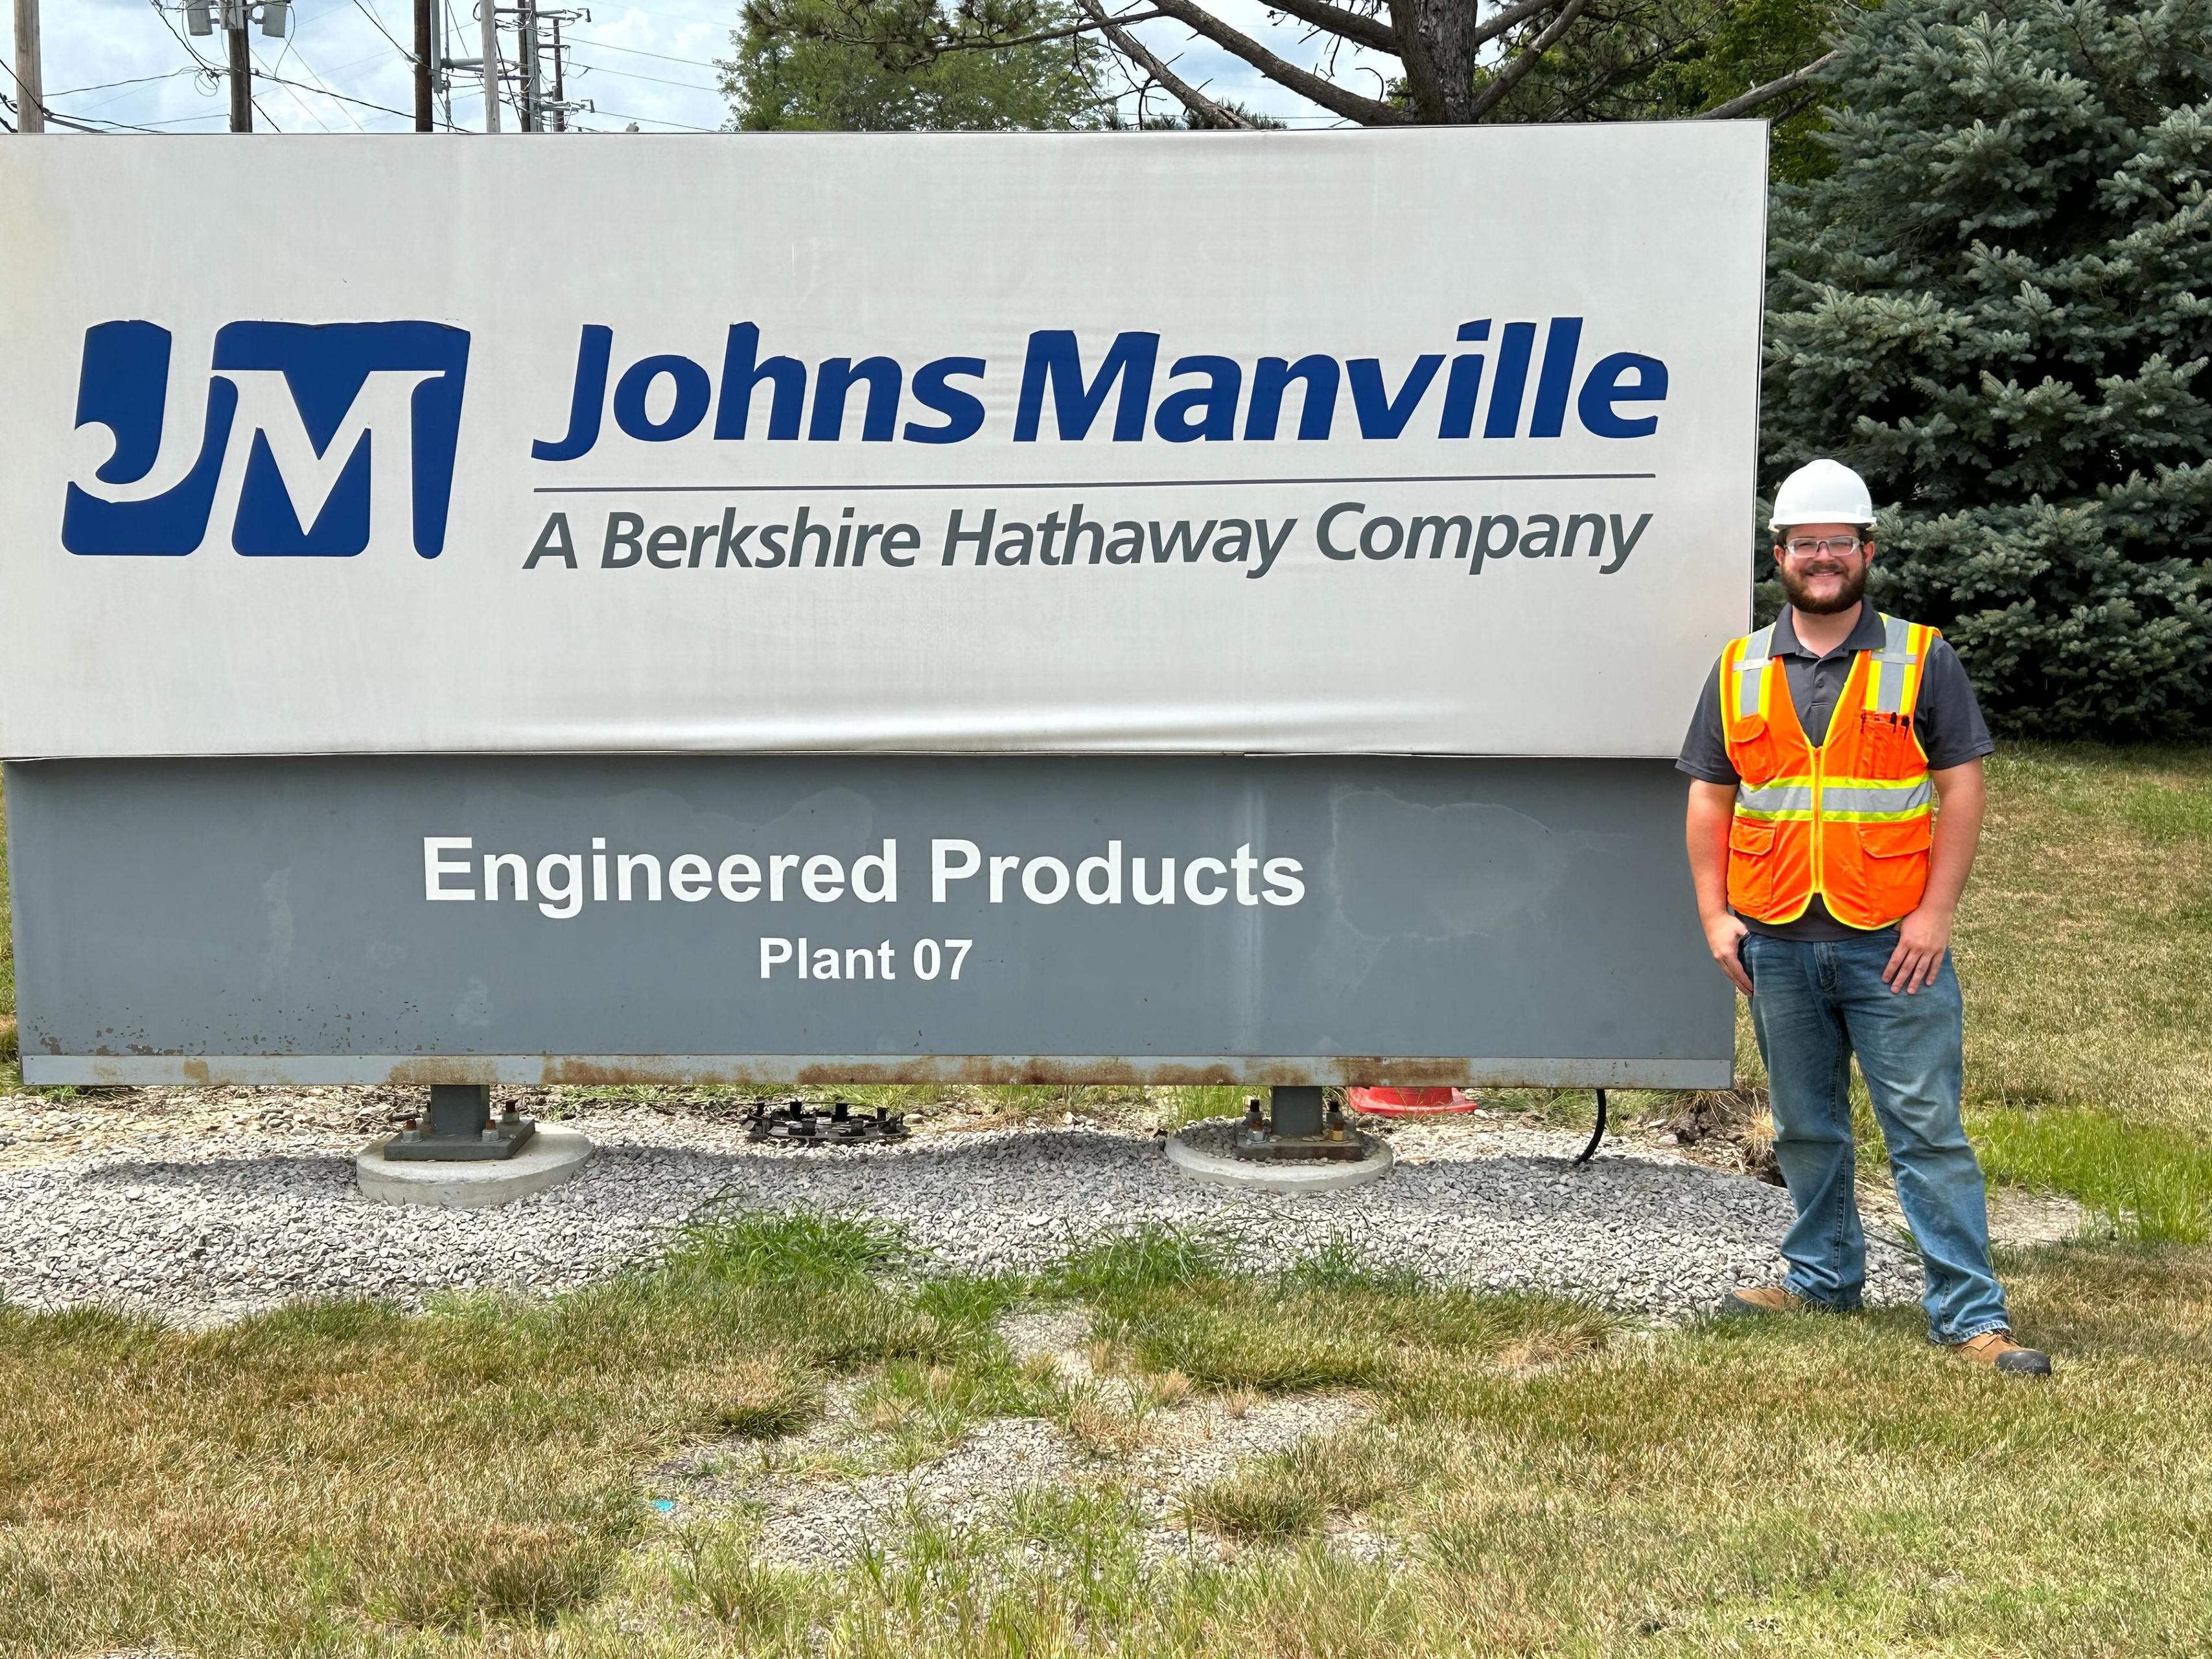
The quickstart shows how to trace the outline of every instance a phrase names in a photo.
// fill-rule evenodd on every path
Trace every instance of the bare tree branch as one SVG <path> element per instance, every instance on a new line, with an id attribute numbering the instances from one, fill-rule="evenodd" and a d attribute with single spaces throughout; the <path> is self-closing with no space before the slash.
<path id="1" fill-rule="evenodd" d="M 1378 19 L 1321 0 L 1263 0 L 1268 8 L 1357 44 L 1392 55 L 1397 54 L 1396 35 L 1390 27 Z"/>
<path id="2" fill-rule="evenodd" d="M 1155 0 L 1156 9 L 1247 62 L 1270 79 L 1346 118 L 1370 125 L 1413 124 L 1412 115 L 1396 106 L 1353 94 L 1284 59 L 1188 0 Z M 1569 0 L 1570 14 L 1579 8 L 1583 0 Z"/>
<path id="3" fill-rule="evenodd" d="M 1519 3 L 1510 6 L 1473 31 L 1471 38 L 1477 44 L 1486 43 L 1527 19 L 1551 8 L 1559 0 L 1519 0 Z"/>
<path id="4" fill-rule="evenodd" d="M 1842 52 L 1835 49 L 1802 68 L 1692 118 L 1701 119 L 1724 119 L 1743 115 L 1778 97 L 1784 96 L 1811 81 L 1839 58 Z"/>
<path id="5" fill-rule="evenodd" d="M 1109 18 L 1097 0 L 1078 0 L 1082 9 L 1116 49 L 1143 67 L 1150 76 L 1181 101 L 1192 116 L 1209 126 L 1224 129 L 1250 129 L 1254 125 L 1239 112 L 1224 107 L 1175 75 L 1167 65 L 1121 25 L 1122 20 Z M 1139 124 L 1143 121 L 1140 99 Z"/>
<path id="6" fill-rule="evenodd" d="M 936 48 L 931 55 L 934 58 L 962 52 L 1004 50 L 1072 37 L 1117 25 L 1152 21 L 1166 15 L 1156 10 L 1120 15 L 1019 37 L 953 41 Z"/>
<path id="7" fill-rule="evenodd" d="M 1551 23 L 1498 72 L 1473 102 L 1469 118 L 1478 122 L 1493 107 L 1533 69 L 1543 54 L 1569 28 L 1583 9 L 1587 0 L 1568 0 Z"/>

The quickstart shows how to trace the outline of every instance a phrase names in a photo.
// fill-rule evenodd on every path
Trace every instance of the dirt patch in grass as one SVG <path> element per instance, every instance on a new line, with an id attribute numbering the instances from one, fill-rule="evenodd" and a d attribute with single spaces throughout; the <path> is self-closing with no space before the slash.
<path id="1" fill-rule="evenodd" d="M 1112 1344 L 1092 1341 L 1093 1316 L 1082 1307 L 1012 1313 L 998 1325 L 1012 1376 L 963 1378 L 959 1366 L 887 1376 L 837 1395 L 814 1428 L 780 1443 L 747 1449 L 727 1441 L 689 1448 L 659 1471 L 656 1489 L 669 1519 L 681 1526 L 734 1511 L 752 1520 L 757 1559 L 774 1567 L 838 1568 L 872 1555 L 902 1562 L 921 1539 L 1032 1529 L 1048 1494 L 1085 1495 L 1096 1510 L 1120 1513 L 1144 1561 L 1157 1562 L 1224 1539 L 1252 1540 L 1264 1534 L 1237 1522 L 1231 1489 L 1240 1464 L 1365 1422 L 1374 1404 L 1357 1394 L 1198 1393 L 1182 1375 L 1103 1371 L 1118 1358 Z M 1297 1535 L 1318 1532 L 1326 1506 Z M 1193 1492 L 1216 1495 L 1194 1507 Z"/>

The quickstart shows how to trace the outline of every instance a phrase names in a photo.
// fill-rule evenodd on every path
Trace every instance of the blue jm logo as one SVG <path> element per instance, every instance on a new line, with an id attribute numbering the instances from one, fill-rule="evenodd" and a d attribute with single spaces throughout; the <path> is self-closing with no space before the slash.
<path id="1" fill-rule="evenodd" d="M 241 556 L 350 556 L 398 543 L 406 523 L 416 553 L 431 559 L 443 552 L 470 338 L 466 330 L 422 321 L 314 325 L 258 321 L 230 323 L 216 331 L 197 453 L 189 447 L 195 386 L 183 386 L 184 404 L 170 406 L 170 331 L 150 321 L 123 319 L 88 328 L 82 362 L 76 425 L 106 428 L 112 448 L 88 480 L 70 484 L 62 528 L 64 546 L 75 555 L 182 556 L 228 538 Z"/>

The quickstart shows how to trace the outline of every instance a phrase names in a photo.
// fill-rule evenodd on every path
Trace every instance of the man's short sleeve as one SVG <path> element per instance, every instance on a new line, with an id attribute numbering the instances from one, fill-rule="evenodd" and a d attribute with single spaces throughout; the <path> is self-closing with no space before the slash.
<path id="1" fill-rule="evenodd" d="M 1718 663 L 1706 680 L 1676 763 L 1677 769 L 1704 781 L 1733 787 L 1740 779 L 1728 755 L 1719 694 L 1719 667 Z M 1923 676 L 1923 705 L 1926 701 L 1925 680 Z M 1931 653 L 1929 667 L 1933 668 L 1935 656 Z"/>
<path id="2" fill-rule="evenodd" d="M 1960 766 L 1993 752 L 1996 746 L 1981 712 L 1972 683 L 1954 648 L 1940 638 L 1932 645 L 1923 672 L 1914 716 L 1917 732 L 1932 771 Z"/>

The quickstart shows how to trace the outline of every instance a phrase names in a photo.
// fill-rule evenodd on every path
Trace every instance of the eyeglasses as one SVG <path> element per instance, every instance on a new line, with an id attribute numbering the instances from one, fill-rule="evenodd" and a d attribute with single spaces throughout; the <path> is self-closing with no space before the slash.
<path id="1" fill-rule="evenodd" d="M 1857 537 L 1815 538 L 1793 538 L 1784 544 L 1785 552 L 1794 559 L 1802 560 L 1821 556 L 1855 552 L 1862 544 L 1862 538 Z"/>

